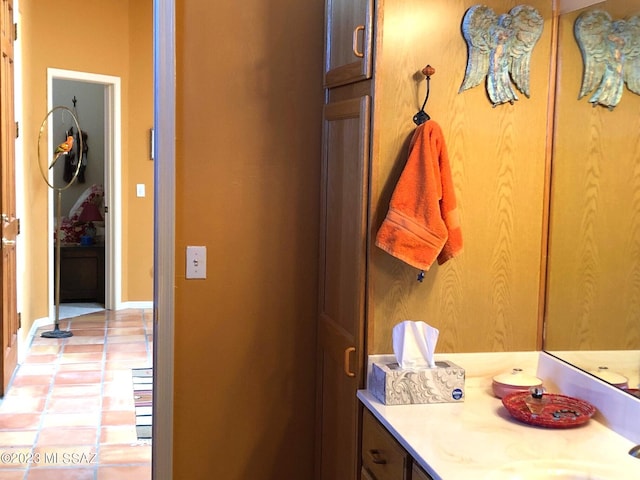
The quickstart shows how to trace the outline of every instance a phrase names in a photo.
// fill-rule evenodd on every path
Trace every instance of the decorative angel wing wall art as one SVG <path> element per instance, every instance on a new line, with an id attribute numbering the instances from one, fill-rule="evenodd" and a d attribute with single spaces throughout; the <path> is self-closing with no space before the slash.
<path id="1" fill-rule="evenodd" d="M 576 20 L 574 26 L 574 33 L 582 55 L 584 66 L 582 84 L 578 98 L 580 99 L 592 92 L 589 102 L 594 106 L 599 105 L 605 106 L 611 110 L 620 102 L 625 82 L 629 90 L 640 95 L 640 15 L 636 15 L 624 20 L 613 20 L 609 13 L 601 10 L 593 10 L 582 13 Z"/>
<path id="2" fill-rule="evenodd" d="M 511 83 L 528 98 L 530 94 L 530 85 L 529 78 L 531 53 L 543 30 L 543 18 L 535 8 L 527 5 L 520 5 L 513 8 L 507 13 L 499 16 L 489 7 L 484 5 L 476 5 L 469 8 L 463 17 L 462 30 L 468 49 L 468 59 L 464 78 L 459 93 L 478 85 L 486 78 L 487 93 L 494 107 L 507 102 L 512 104 L 519 99 Z"/>

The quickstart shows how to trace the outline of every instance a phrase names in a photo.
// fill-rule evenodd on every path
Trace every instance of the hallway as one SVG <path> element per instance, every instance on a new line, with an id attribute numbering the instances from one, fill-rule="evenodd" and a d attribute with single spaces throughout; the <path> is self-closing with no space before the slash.
<path id="1" fill-rule="evenodd" d="M 119 311 L 102 311 L 59 321 L 61 329 L 71 328 L 74 336 L 63 339 L 49 339 L 40 337 L 41 332 L 53 329 L 51 324 L 40 328 L 34 337 L 24 361 L 19 367 L 7 394 L 0 404 L 0 480 L 151 480 L 151 446 L 149 441 L 137 440 L 131 368 L 152 367 L 153 322 L 151 310 L 131 309 Z"/>

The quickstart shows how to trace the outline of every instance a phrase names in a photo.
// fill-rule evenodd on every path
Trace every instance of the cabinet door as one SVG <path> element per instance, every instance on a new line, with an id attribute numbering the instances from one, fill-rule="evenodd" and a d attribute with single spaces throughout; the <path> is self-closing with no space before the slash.
<path id="1" fill-rule="evenodd" d="M 326 0 L 325 51 L 325 72 L 324 85 L 328 88 L 355 82 L 361 80 L 370 78 L 372 71 L 372 34 L 373 0 Z"/>
<path id="2" fill-rule="evenodd" d="M 364 385 L 363 335 L 364 331 L 364 310 L 369 159 L 370 97 L 366 95 L 360 98 L 327 104 L 324 108 L 320 265 L 319 295 L 318 346 L 317 464 L 317 478 L 321 480 L 352 480 L 358 477 L 359 425 L 359 407 L 355 392 Z"/>

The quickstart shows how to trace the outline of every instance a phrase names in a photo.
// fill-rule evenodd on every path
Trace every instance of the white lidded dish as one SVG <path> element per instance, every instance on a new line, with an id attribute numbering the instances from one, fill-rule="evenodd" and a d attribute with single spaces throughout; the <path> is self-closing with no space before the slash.
<path id="1" fill-rule="evenodd" d="M 494 395 L 499 398 L 502 398 L 507 395 L 514 392 L 527 392 L 531 389 L 529 388 L 542 386 L 542 380 L 535 376 L 523 372 L 523 370 L 519 368 L 515 368 L 510 372 L 493 377 L 492 388 Z"/>
<path id="2" fill-rule="evenodd" d="M 616 387 L 623 389 L 628 389 L 628 378 L 618 373 L 611 371 L 605 366 L 600 366 L 597 371 L 591 371 L 590 373 L 599 378 L 611 384 Z"/>

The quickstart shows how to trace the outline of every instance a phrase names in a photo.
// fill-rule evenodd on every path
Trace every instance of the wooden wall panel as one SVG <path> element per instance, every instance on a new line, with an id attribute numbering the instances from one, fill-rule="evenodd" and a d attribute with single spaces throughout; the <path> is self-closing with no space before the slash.
<path id="1" fill-rule="evenodd" d="M 559 91 L 557 99 L 557 118 L 553 167 L 546 333 L 545 348 L 555 350 L 575 350 L 636 349 L 640 348 L 640 222 L 640 97 L 626 89 L 618 106 L 611 110 L 603 107 L 592 107 L 587 98 L 578 99 L 583 67 L 581 55 L 573 34 L 573 24 L 580 11 L 561 17 L 559 36 Z M 640 1 L 630 2 L 606 2 L 597 7 L 611 13 L 616 20 L 638 11 Z"/>
<path id="2" fill-rule="evenodd" d="M 530 350 L 536 346 L 543 205 L 543 197 L 551 34 L 551 1 L 528 2 L 540 11 L 545 20 L 543 35 L 534 49 L 531 65 L 531 99 L 519 93 L 520 101 L 493 108 L 487 97 L 484 84 L 458 94 L 467 62 L 467 47 L 461 32 L 461 21 L 466 10 L 478 2 L 468 1 L 433 0 L 428 2 L 385 2 L 381 49 L 377 50 L 374 108 L 374 133 L 369 296 L 369 353 L 391 353 L 391 328 L 403 319 L 421 320 L 441 329 L 437 352 L 503 351 Z M 406 160 L 408 139 L 415 127 L 412 121 L 424 98 L 426 83 L 420 71 L 427 63 L 436 69 L 426 110 L 442 127 L 446 138 L 460 213 L 465 247 L 461 255 L 442 266 L 432 266 L 423 283 L 416 282 L 417 271 L 372 245 L 375 234 L 386 213 L 391 195 Z M 486 3 L 500 15 L 522 2 L 492 1 Z"/>

